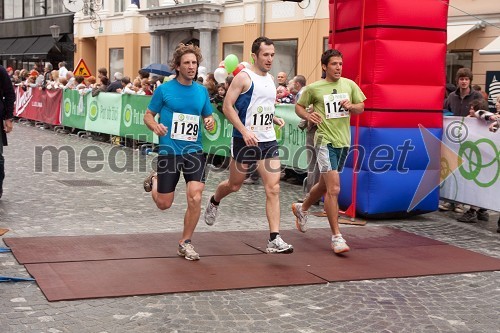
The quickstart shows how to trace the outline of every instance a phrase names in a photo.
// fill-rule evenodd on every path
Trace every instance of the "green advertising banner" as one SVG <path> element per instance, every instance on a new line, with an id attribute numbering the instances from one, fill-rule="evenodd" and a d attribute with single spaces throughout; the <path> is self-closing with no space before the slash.
<path id="1" fill-rule="evenodd" d="M 277 141 L 280 147 L 280 154 L 281 164 L 288 167 L 305 170 L 307 169 L 306 144 L 306 131 L 299 130 L 298 125 L 301 119 L 295 114 L 295 105 L 291 104 L 281 104 L 276 106 L 276 116 L 285 120 L 285 126 L 280 129 L 275 125 Z"/>
<path id="2" fill-rule="evenodd" d="M 64 91 L 62 105 L 62 124 L 66 126 L 101 133 L 125 137 L 144 142 L 158 143 L 158 138 L 145 126 L 143 118 L 150 100 L 151 96 L 124 95 L 113 93 L 101 93 L 96 97 L 92 97 L 90 93 L 82 97 L 77 91 L 68 89 Z M 280 147 L 280 156 L 282 165 L 289 167 L 303 170 L 307 169 L 306 149 L 305 145 L 306 133 L 298 128 L 300 118 L 295 114 L 294 105 L 281 104 L 276 106 L 276 116 L 285 119 L 285 126 L 280 129 L 275 125 L 277 140 Z M 202 138 L 203 148 L 206 153 L 228 157 L 230 156 L 230 149 L 233 126 L 221 112 L 220 113 L 213 104 L 213 115 L 215 122 L 215 129 L 210 132 L 204 129 Z"/>
<path id="3" fill-rule="evenodd" d="M 212 104 L 214 121 L 215 121 L 215 125 L 214 129 L 210 132 L 203 127 L 203 132 L 202 141 L 204 152 L 211 154 L 223 156 L 228 157 L 232 154 L 230 154 L 231 139 L 233 130 L 233 126 L 227 119 L 223 114 L 216 109 L 215 105 Z"/>
<path id="4" fill-rule="evenodd" d="M 123 94 L 121 103 L 122 107 L 121 111 L 120 134 L 121 137 L 125 137 L 131 139 L 138 140 L 142 142 L 158 143 L 158 137 L 144 125 L 144 114 L 146 113 L 147 107 L 151 99 L 151 96 L 140 96 Z"/>
<path id="5" fill-rule="evenodd" d="M 80 95 L 78 91 L 69 89 L 65 89 L 63 93 L 63 97 L 61 105 L 62 110 L 61 111 L 62 120 L 61 122 L 63 126 L 65 126 L 80 129 L 85 129 L 86 114 L 86 96 Z"/>
<path id="6" fill-rule="evenodd" d="M 120 126 L 122 111 L 122 95 L 117 93 L 101 93 L 95 97 L 93 97 L 89 94 L 86 95 L 87 107 L 87 116 L 85 124 L 85 130 L 119 136 L 120 134 Z"/>

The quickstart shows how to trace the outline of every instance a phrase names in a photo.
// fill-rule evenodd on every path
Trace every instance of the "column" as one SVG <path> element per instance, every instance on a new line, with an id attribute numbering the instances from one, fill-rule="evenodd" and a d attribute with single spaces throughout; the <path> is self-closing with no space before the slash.
<path id="1" fill-rule="evenodd" d="M 161 63 L 169 65 L 169 62 L 171 58 L 171 53 L 169 49 L 169 32 L 168 32 L 161 34 Z"/>
<path id="2" fill-rule="evenodd" d="M 202 65 L 206 67 L 208 72 L 213 72 L 214 68 L 212 66 L 213 63 L 212 58 L 212 50 L 211 43 L 212 45 L 211 36 L 212 29 L 200 28 L 202 29 L 198 29 L 200 36 L 199 40 L 200 42 L 200 48 L 204 59 L 200 65 Z"/>
<path id="3" fill-rule="evenodd" d="M 158 32 L 153 32 L 151 33 L 150 34 L 150 55 L 151 63 L 160 63 L 161 61 L 161 38 Z"/>

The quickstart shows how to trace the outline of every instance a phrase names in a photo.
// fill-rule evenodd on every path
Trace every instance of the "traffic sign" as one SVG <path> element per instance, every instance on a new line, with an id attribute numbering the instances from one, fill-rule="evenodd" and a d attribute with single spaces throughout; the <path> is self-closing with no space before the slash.
<path id="1" fill-rule="evenodd" d="M 76 65 L 74 72 L 73 70 L 74 75 L 78 76 L 82 76 L 86 78 L 91 76 L 90 70 L 88 68 L 84 60 L 82 59 L 80 59 L 77 66 Z"/>

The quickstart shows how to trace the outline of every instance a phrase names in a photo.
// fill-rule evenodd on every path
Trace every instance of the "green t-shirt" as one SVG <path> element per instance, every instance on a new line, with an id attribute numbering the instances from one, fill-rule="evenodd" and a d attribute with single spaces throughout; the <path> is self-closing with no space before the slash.
<path id="1" fill-rule="evenodd" d="M 362 91 L 355 82 L 349 79 L 341 77 L 337 82 L 329 82 L 323 79 L 315 82 L 305 87 L 304 91 L 297 103 L 305 107 L 312 104 L 315 112 L 321 115 L 322 121 L 318 126 L 315 136 L 315 144 L 322 146 L 331 143 L 334 148 L 350 147 L 350 116 L 348 112 L 345 117 L 333 118 L 327 119 L 325 111 L 325 96 L 330 96 L 335 88 L 337 94 L 346 93 L 352 104 L 357 104 L 363 102 L 366 98 Z"/>

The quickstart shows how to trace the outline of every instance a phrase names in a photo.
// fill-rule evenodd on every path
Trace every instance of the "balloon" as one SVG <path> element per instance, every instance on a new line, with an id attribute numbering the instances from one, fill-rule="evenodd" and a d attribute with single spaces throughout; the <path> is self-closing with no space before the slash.
<path id="1" fill-rule="evenodd" d="M 205 75 L 206 77 L 207 72 L 207 68 L 203 66 L 199 66 L 198 68 L 198 72 L 199 76 L 201 75 Z"/>
<path id="2" fill-rule="evenodd" d="M 234 71 L 237 68 L 239 61 L 236 55 L 232 54 L 229 54 L 224 60 L 225 67 L 228 73 L 230 73 Z"/>
<path id="3" fill-rule="evenodd" d="M 239 64 L 236 69 L 232 72 L 233 76 L 236 76 L 241 70 L 245 68 L 246 67 L 242 64 Z"/>
<path id="4" fill-rule="evenodd" d="M 218 67 L 223 67 L 224 68 L 225 67 L 224 60 L 220 62 Z"/>
<path id="5" fill-rule="evenodd" d="M 251 64 L 247 62 L 242 62 L 239 64 L 241 64 L 246 68 L 250 68 L 251 66 Z"/>
<path id="6" fill-rule="evenodd" d="M 219 67 L 214 71 L 214 75 L 215 79 L 218 83 L 224 83 L 226 78 L 227 78 L 228 74 L 228 73 L 225 68 Z"/>

